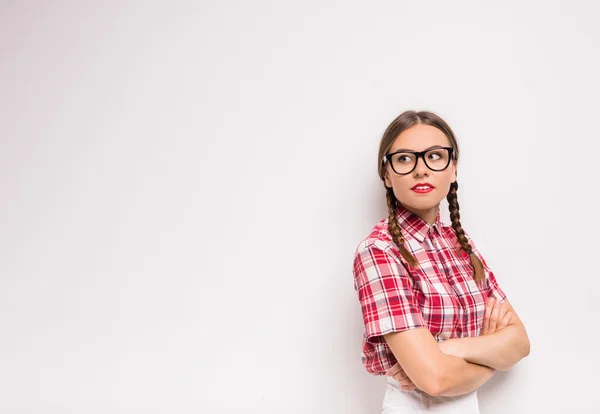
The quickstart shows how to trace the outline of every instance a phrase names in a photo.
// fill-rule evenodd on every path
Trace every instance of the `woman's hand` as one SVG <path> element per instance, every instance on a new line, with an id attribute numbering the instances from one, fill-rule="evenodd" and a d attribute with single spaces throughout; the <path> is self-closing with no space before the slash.
<path id="1" fill-rule="evenodd" d="M 401 386 L 400 389 L 403 391 L 412 391 L 418 388 L 415 385 L 402 368 L 398 362 L 394 366 L 386 371 L 386 376 L 391 376 L 395 379 L 399 381 Z"/>
<path id="2" fill-rule="evenodd" d="M 501 302 L 492 297 L 490 297 L 486 303 L 486 308 L 483 323 L 483 327 L 480 336 L 489 335 L 506 327 L 510 323 L 512 316 L 512 312 L 503 307 Z M 444 354 L 454 356 L 465 359 L 464 350 L 462 346 L 461 338 L 453 338 L 438 343 L 440 349 Z"/>
<path id="3" fill-rule="evenodd" d="M 504 328 L 510 323 L 512 316 L 512 312 L 504 309 L 500 300 L 490 297 L 486 303 L 486 307 L 481 334 L 481 336 L 491 334 Z"/>

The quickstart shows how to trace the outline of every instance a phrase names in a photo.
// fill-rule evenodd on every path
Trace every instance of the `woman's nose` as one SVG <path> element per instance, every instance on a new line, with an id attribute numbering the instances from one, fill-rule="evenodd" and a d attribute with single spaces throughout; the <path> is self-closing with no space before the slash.
<path id="1" fill-rule="evenodd" d="M 414 171 L 415 175 L 428 175 L 429 173 L 429 169 L 425 164 L 424 160 L 420 157 L 416 160 L 417 165 L 416 163 L 415 169 Z"/>

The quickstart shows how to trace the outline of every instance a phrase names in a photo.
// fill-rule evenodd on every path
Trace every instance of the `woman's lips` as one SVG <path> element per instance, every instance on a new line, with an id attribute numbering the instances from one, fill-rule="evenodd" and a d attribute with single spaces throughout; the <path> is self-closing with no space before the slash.
<path id="1" fill-rule="evenodd" d="M 434 187 L 431 185 L 427 183 L 425 184 L 419 184 L 414 186 L 411 190 L 417 193 L 422 194 L 428 193 L 432 191 L 433 191 Z"/>

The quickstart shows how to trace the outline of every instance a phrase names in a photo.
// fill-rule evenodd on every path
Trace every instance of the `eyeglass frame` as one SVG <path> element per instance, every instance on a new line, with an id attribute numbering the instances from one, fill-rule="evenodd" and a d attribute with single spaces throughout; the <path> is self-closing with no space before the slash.
<path id="1" fill-rule="evenodd" d="M 393 153 L 387 154 L 384 157 L 384 162 L 388 162 L 391 166 L 392 170 L 398 175 L 406 175 L 411 173 L 415 170 L 419 160 L 419 158 L 422 158 L 426 167 L 432 171 L 438 172 L 446 170 L 450 164 L 450 162 L 454 160 L 454 147 L 444 147 L 440 146 L 427 149 L 419 152 L 415 151 L 400 150 Z M 437 149 L 443 149 L 448 150 L 448 161 L 447 165 L 443 168 L 439 170 L 432 169 L 428 164 L 424 156 L 427 152 Z M 416 156 L 414 165 L 412 169 L 408 172 L 404 173 L 399 173 L 395 170 L 391 161 L 391 157 L 400 153 L 407 153 L 412 154 Z"/>

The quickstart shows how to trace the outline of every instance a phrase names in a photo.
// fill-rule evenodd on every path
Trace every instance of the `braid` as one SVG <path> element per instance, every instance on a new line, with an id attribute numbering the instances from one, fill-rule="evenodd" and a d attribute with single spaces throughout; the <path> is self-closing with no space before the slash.
<path id="1" fill-rule="evenodd" d="M 474 281 L 480 281 L 484 279 L 484 267 L 480 259 L 473 252 L 472 246 L 470 245 L 460 222 L 459 204 L 457 196 L 458 184 L 456 180 L 450 187 L 450 190 L 446 198 L 449 204 L 450 216 L 452 224 L 452 227 L 462 250 L 468 254 L 470 258 L 470 261 L 474 271 Z"/>
<path id="2" fill-rule="evenodd" d="M 389 213 L 389 230 L 395 244 L 397 245 L 402 256 L 412 267 L 417 267 L 418 263 L 416 259 L 404 245 L 404 241 L 399 224 L 398 224 L 396 215 L 397 201 L 392 188 L 387 188 L 386 195 Z"/>

